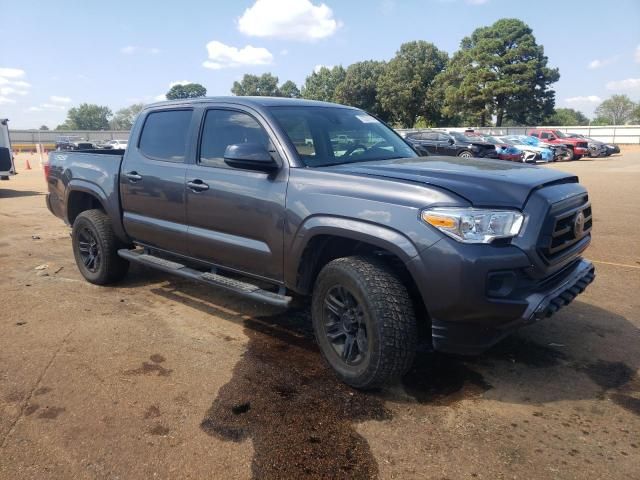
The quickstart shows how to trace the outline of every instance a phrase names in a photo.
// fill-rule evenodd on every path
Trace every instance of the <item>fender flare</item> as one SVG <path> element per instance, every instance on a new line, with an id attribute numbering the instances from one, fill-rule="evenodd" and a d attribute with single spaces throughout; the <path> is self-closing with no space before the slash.
<path id="1" fill-rule="evenodd" d="M 385 226 L 357 219 L 320 215 L 308 218 L 300 226 L 287 250 L 289 253 L 285 255 L 285 284 L 295 288 L 297 281 L 297 274 L 303 257 L 303 253 L 311 240 L 320 235 L 329 235 L 358 241 L 376 246 L 386 250 L 397 256 L 403 263 L 408 264 L 419 253 L 412 241 L 402 233 Z"/>
<path id="2" fill-rule="evenodd" d="M 66 223 L 71 224 L 69 220 L 69 211 L 70 205 L 69 198 L 73 192 L 79 192 L 86 193 L 96 198 L 111 221 L 114 232 L 119 239 L 128 243 L 128 237 L 125 232 L 120 219 L 120 215 L 119 204 L 114 206 L 102 188 L 96 184 L 82 179 L 72 179 L 67 186 L 65 193 L 65 210 L 64 214 Z"/>

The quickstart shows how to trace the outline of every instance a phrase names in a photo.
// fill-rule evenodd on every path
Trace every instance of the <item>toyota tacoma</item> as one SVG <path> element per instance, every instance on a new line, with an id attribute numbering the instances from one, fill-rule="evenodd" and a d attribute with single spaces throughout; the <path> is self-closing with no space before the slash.
<path id="1" fill-rule="evenodd" d="M 371 388 L 395 381 L 411 366 L 417 347 L 426 343 L 436 351 L 476 355 L 518 328 L 549 316 L 570 302 L 594 280 L 594 266 L 581 256 L 591 240 L 592 214 L 588 193 L 573 174 L 516 163 L 472 158 L 422 157 L 388 126 L 359 109 L 315 101 L 262 97 L 220 97 L 165 102 L 147 106 L 135 121 L 126 150 L 51 152 L 46 170 L 49 192 L 46 198 L 50 211 L 72 226 L 71 244 L 79 272 L 91 283 L 102 285 L 120 280 L 133 262 L 273 305 L 288 307 L 294 297 L 310 298 L 313 329 L 321 353 L 342 381 L 357 388 Z"/>

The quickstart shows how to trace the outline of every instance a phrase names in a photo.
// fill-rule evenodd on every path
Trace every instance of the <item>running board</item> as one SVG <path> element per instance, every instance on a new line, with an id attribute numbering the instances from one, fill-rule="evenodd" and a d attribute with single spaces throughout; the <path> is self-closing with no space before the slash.
<path id="1" fill-rule="evenodd" d="M 182 264 L 145 253 L 141 250 L 120 249 L 117 254 L 126 260 L 137 263 L 201 283 L 221 288 L 252 299 L 276 306 L 287 308 L 292 299 L 292 297 L 262 289 L 255 285 L 221 275 L 217 273 L 203 272 L 188 267 Z"/>

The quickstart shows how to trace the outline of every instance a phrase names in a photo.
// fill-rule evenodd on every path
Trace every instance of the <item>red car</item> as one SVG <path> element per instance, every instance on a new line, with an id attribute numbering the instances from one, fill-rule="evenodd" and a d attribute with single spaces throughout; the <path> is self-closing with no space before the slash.
<path id="1" fill-rule="evenodd" d="M 580 159 L 581 157 L 589 154 L 588 142 L 583 139 L 570 137 L 558 130 L 550 129 L 543 129 L 540 128 L 531 130 L 528 134 L 538 138 L 544 142 L 552 144 L 558 144 L 565 145 L 571 152 L 573 158 L 567 158 L 567 160 Z"/>

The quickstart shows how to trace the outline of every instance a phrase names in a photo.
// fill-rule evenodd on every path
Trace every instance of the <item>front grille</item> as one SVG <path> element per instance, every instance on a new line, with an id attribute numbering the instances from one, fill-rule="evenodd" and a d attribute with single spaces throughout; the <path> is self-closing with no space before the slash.
<path id="1" fill-rule="evenodd" d="M 581 251 L 584 246 L 588 243 L 593 222 L 591 206 L 589 202 L 588 195 L 584 194 L 563 201 L 552 206 L 545 224 L 539 243 L 539 250 L 541 255 L 547 262 L 552 263 L 565 258 L 575 252 Z"/>

